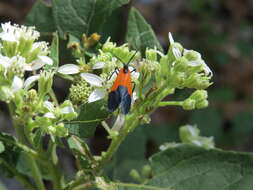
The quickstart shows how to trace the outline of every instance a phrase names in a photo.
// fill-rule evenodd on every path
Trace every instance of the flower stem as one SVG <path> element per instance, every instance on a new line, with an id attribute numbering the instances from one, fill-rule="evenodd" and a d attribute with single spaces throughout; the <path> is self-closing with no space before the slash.
<path id="1" fill-rule="evenodd" d="M 125 125 L 124 126 L 120 132 L 120 134 L 112 139 L 112 141 L 107 151 L 103 156 L 97 168 L 99 170 L 108 162 L 109 162 L 114 154 L 118 149 L 120 145 L 129 133 L 130 132 L 136 128 L 139 124 L 138 112 L 133 112 L 132 114 L 126 117 Z"/>
<path id="2" fill-rule="evenodd" d="M 181 106 L 183 102 L 181 101 L 162 101 L 164 102 L 160 102 L 158 105 L 159 107 L 172 106 Z"/>
<path id="3" fill-rule="evenodd" d="M 37 187 L 38 190 L 45 190 L 45 188 L 42 178 L 40 171 L 34 158 L 30 155 L 28 155 L 28 158 L 31 165 L 30 164 L 31 168 L 32 174 L 35 181 L 35 183 Z"/>

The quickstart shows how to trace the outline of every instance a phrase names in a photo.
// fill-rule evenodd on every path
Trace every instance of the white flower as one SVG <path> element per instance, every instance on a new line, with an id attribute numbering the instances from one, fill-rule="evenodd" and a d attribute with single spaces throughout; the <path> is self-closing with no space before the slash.
<path id="1" fill-rule="evenodd" d="M 15 75 L 12 83 L 11 88 L 14 93 L 21 89 L 22 89 L 23 85 L 23 80 L 20 78 L 16 76 Z"/>
<path id="2" fill-rule="evenodd" d="M 110 88 L 108 86 L 108 84 L 110 84 L 110 86 L 117 76 L 116 72 L 115 71 L 108 82 L 108 80 L 106 81 L 101 77 L 97 75 L 90 73 L 81 73 L 80 75 L 82 79 L 83 79 L 93 87 L 95 88 L 94 91 L 92 91 L 88 98 L 88 103 L 94 102 L 103 99 L 106 95 L 106 89 Z M 82 71 L 80 71 L 80 66 L 73 64 L 65 64 L 58 68 L 58 73 L 69 75 L 74 74 L 78 74 Z M 93 65 L 93 70 L 98 69 L 102 69 L 105 65 L 107 63 L 102 62 L 98 62 Z M 135 71 L 136 72 L 132 72 L 134 69 L 133 67 L 129 66 L 129 70 L 131 71 L 131 76 L 135 79 L 138 79 L 139 75 L 139 73 Z"/>
<path id="3" fill-rule="evenodd" d="M 88 101 L 89 103 L 94 102 L 100 100 L 104 98 L 106 94 L 106 90 L 100 89 L 95 89 L 90 95 L 88 98 Z"/>
<path id="4" fill-rule="evenodd" d="M 38 39 L 40 35 L 39 32 L 35 31 L 35 27 L 30 27 L 15 25 L 17 24 L 11 25 L 11 23 L 9 22 L 1 24 L 1 26 L 3 31 L 0 33 L 0 37 L 3 41 L 16 42 L 18 43 L 21 38 L 23 38 L 26 40 L 34 40 Z"/>
<path id="5" fill-rule="evenodd" d="M 106 94 L 106 90 L 102 89 L 104 83 L 104 79 L 94 74 L 90 73 L 81 73 L 80 75 L 82 79 L 83 79 L 88 83 L 96 89 L 92 92 L 91 93 L 88 98 L 88 102 L 94 102 L 100 100 L 104 98 Z M 80 66 L 73 64 L 65 64 L 58 68 L 58 72 L 62 74 L 70 75 L 73 74 L 79 74 L 80 72 Z M 100 69 L 104 67 L 105 63 L 101 62 L 97 62 L 99 63 L 94 64 L 93 69 Z"/>
<path id="6" fill-rule="evenodd" d="M 53 60 L 50 57 L 46 56 L 38 56 L 38 59 L 35 60 L 30 63 L 26 64 L 25 66 L 25 70 L 28 71 L 33 71 L 37 70 L 41 68 L 45 65 L 51 65 L 53 64 Z"/>
<path id="7" fill-rule="evenodd" d="M 52 102 L 48 101 L 44 101 L 44 106 L 48 111 L 48 112 L 44 114 L 44 118 L 45 117 L 52 119 L 56 118 L 59 113 L 63 116 L 65 116 L 69 114 L 75 113 L 75 111 L 73 107 L 71 106 L 73 105 L 67 105 L 63 107 L 59 106 L 61 107 L 56 107 Z"/>
<path id="8" fill-rule="evenodd" d="M 203 65 L 203 69 L 206 76 L 207 75 L 208 76 L 209 74 L 212 78 L 213 74 L 213 72 L 211 70 L 207 65 L 204 60 L 200 59 L 202 60 L 193 61 L 189 61 L 188 63 L 189 65 L 194 67 L 195 66 Z"/>
<path id="9" fill-rule="evenodd" d="M 81 73 L 81 74 L 80 76 L 87 82 L 91 85 L 97 87 L 102 87 L 103 85 L 104 80 L 100 77 L 94 74 L 88 73 Z"/>
<path id="10" fill-rule="evenodd" d="M 169 41 L 172 48 L 172 52 L 175 57 L 176 58 L 180 58 L 182 55 L 182 53 L 177 45 L 174 40 L 170 31 L 168 34 Z"/>
<path id="11" fill-rule="evenodd" d="M 62 74 L 70 75 L 73 74 L 78 74 L 80 71 L 80 67 L 78 65 L 72 64 L 67 64 L 63 65 L 58 68 L 58 72 Z"/>
<path id="12" fill-rule="evenodd" d="M 29 89 L 34 82 L 39 80 L 40 76 L 41 75 L 33 75 L 35 76 L 31 76 L 26 79 L 24 83 L 24 89 Z"/>

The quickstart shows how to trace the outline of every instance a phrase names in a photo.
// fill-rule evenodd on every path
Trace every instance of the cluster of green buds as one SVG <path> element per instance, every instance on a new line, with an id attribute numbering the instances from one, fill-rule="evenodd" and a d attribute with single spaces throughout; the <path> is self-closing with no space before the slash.
<path id="1" fill-rule="evenodd" d="M 0 85 L 0 100 L 5 101 L 10 101 L 14 96 L 15 92 L 27 86 L 24 86 L 30 84 L 35 81 L 39 79 L 36 77 L 28 78 L 27 81 L 24 81 L 24 75 L 25 71 L 35 71 L 41 68 L 46 64 L 50 65 L 53 63 L 52 59 L 47 56 L 49 52 L 47 43 L 42 41 L 36 42 L 40 35 L 35 29 L 34 27 L 30 27 L 15 25 L 11 25 L 9 21 L 8 23 L 1 24 L 2 31 L 0 34 Z"/>
<path id="2" fill-rule="evenodd" d="M 195 90 L 197 91 L 193 92 L 191 96 L 183 101 L 182 104 L 183 109 L 188 110 L 199 109 L 204 108 L 208 106 L 208 102 L 207 99 L 208 95 L 206 90 Z"/>
<path id="3" fill-rule="evenodd" d="M 31 140 L 34 136 L 33 131 L 39 128 L 43 133 L 53 135 L 53 136 L 64 137 L 68 135 L 68 130 L 64 126 L 64 121 L 68 121 L 72 120 L 76 118 L 77 114 L 74 109 L 72 103 L 68 100 L 64 101 L 61 105 L 57 106 L 52 102 L 48 101 L 43 101 L 37 93 L 37 91 L 33 89 L 28 91 L 22 90 L 15 94 L 14 102 L 17 108 L 15 112 L 16 114 L 16 119 L 20 125 L 24 126 L 30 136 Z"/>

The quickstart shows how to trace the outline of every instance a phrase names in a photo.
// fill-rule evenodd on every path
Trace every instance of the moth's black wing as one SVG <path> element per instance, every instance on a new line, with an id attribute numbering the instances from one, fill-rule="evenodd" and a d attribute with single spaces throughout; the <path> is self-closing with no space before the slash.
<path id="1" fill-rule="evenodd" d="M 118 88 L 116 91 L 112 91 L 109 93 L 108 102 L 108 107 L 109 111 L 113 112 L 114 111 L 117 109 L 121 101 L 121 99 L 120 94 Z"/>
<path id="2" fill-rule="evenodd" d="M 131 97 L 129 93 L 128 94 L 128 89 L 124 86 L 119 86 L 117 90 L 117 92 L 118 90 L 121 98 L 121 110 L 123 114 L 127 114 L 130 110 L 131 104 Z"/>

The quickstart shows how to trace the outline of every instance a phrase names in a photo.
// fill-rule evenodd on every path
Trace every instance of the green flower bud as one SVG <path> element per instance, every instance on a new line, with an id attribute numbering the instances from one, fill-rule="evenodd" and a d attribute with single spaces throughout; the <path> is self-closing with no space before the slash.
<path id="1" fill-rule="evenodd" d="M 171 44 L 169 48 L 168 52 L 167 56 L 168 54 L 168 59 L 171 63 L 172 62 L 181 57 L 182 55 L 183 50 L 184 50 L 183 46 L 179 43 L 175 42 L 176 43 Z"/>
<path id="2" fill-rule="evenodd" d="M 69 97 L 71 101 L 72 101 L 74 105 L 79 105 L 83 103 L 87 103 L 88 102 L 88 98 L 91 93 L 93 89 L 85 80 L 81 80 L 75 84 L 72 84 L 70 88 L 70 92 Z"/>
<path id="3" fill-rule="evenodd" d="M 208 107 L 209 103 L 207 100 L 203 100 L 196 103 L 196 108 L 198 109 L 202 109 Z"/>
<path id="4" fill-rule="evenodd" d="M 55 130 L 55 135 L 59 137 L 64 137 L 68 136 L 68 130 L 69 129 L 65 128 L 63 123 L 60 123 L 54 126 Z"/>
<path id="5" fill-rule="evenodd" d="M 40 95 L 40 97 L 45 97 L 43 96 L 50 92 L 51 88 L 52 90 L 53 76 L 54 74 L 51 72 L 47 72 L 45 71 L 40 74 L 41 75 L 38 82 L 38 91 Z"/>
<path id="6" fill-rule="evenodd" d="M 187 110 L 191 110 L 195 109 L 195 107 L 196 101 L 190 98 L 186 98 L 188 99 L 184 100 L 182 105 L 183 109 Z"/>
<path id="7" fill-rule="evenodd" d="M 14 95 L 11 89 L 7 86 L 0 86 L 0 100 L 2 101 L 9 102 L 14 96 Z"/>
<path id="8" fill-rule="evenodd" d="M 201 144 L 201 146 L 207 149 L 210 149 L 215 148 L 214 138 L 212 137 L 200 137 L 197 139 L 199 140 L 194 142 L 197 144 Z M 197 142 L 199 143 L 196 143 Z"/>
<path id="9" fill-rule="evenodd" d="M 194 61 L 202 59 L 201 58 L 201 57 L 200 53 L 197 52 L 193 50 L 188 50 L 184 53 L 184 57 L 189 61 Z"/>
<path id="10" fill-rule="evenodd" d="M 61 116 L 64 120 L 68 120 L 68 121 L 72 120 L 77 117 L 77 113 L 75 111 L 71 102 L 72 101 L 66 100 L 59 108 Z"/>
<path id="11" fill-rule="evenodd" d="M 195 90 L 197 91 L 193 92 L 191 96 L 190 97 L 190 98 L 195 100 L 198 101 L 204 100 L 207 99 L 208 95 L 206 90 Z"/>
<path id="12" fill-rule="evenodd" d="M 143 174 L 141 175 L 147 178 L 151 178 L 152 176 L 152 169 L 150 165 L 144 165 L 144 168 L 143 166 L 141 173 Z"/>
<path id="13" fill-rule="evenodd" d="M 180 140 L 184 143 L 190 143 L 194 140 L 197 139 L 200 133 L 199 129 L 195 126 L 187 125 L 180 127 L 179 132 Z"/>
<path id="14" fill-rule="evenodd" d="M 181 129 L 179 130 L 180 134 L 180 138 L 182 142 L 187 144 L 191 144 L 202 147 L 207 148 L 207 149 L 214 148 L 214 144 L 213 137 L 203 137 L 198 135 L 200 135 L 200 131 L 196 126 L 186 125 L 179 128 Z"/>
<path id="15" fill-rule="evenodd" d="M 16 76 L 20 77 L 21 79 L 24 75 L 24 65 L 16 62 L 13 62 L 8 69 L 8 73 L 11 74 L 11 77 L 15 75 Z"/>
<path id="16" fill-rule="evenodd" d="M 190 88 L 201 89 L 205 89 L 211 85 L 212 83 L 209 82 L 210 78 L 211 77 L 207 77 L 202 74 L 196 73 L 194 74 L 193 74 L 185 80 L 184 86 Z"/>
<path id="17" fill-rule="evenodd" d="M 131 169 L 130 173 L 129 174 L 135 181 L 140 182 L 142 181 L 142 179 L 139 173 L 136 169 Z"/>
<path id="18" fill-rule="evenodd" d="M 155 62 L 156 60 L 157 62 L 157 50 L 150 49 L 146 49 L 146 53 L 145 51 L 146 56 L 145 54 L 147 60 Z"/>

